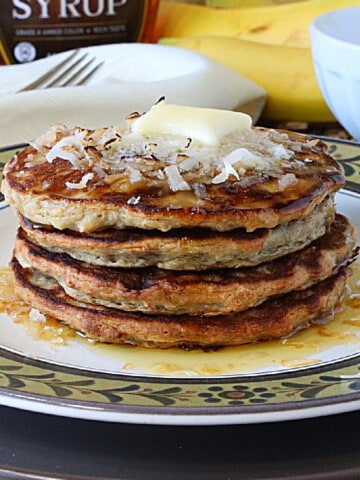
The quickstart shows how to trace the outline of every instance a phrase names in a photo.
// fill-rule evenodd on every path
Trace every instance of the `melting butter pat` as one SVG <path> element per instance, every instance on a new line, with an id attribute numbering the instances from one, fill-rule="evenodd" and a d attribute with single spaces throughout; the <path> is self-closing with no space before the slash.
<path id="1" fill-rule="evenodd" d="M 162 134 L 181 135 L 198 141 L 206 145 L 216 145 L 220 143 L 221 138 L 236 131 L 250 130 L 252 122 L 251 117 L 245 113 L 215 109 L 184 106 L 169 104 L 165 102 L 160 102 L 155 105 L 146 113 L 133 121 L 131 128 L 134 133 L 138 133 L 143 135 Z"/>

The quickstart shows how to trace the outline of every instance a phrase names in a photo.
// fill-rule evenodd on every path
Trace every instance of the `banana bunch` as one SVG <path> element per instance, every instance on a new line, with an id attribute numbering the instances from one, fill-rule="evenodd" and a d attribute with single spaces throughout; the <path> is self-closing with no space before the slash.
<path id="1" fill-rule="evenodd" d="M 266 121 L 283 121 L 287 120 L 311 122 L 320 122 L 335 121 L 319 89 L 311 56 L 309 29 L 310 22 L 316 16 L 327 11 L 360 4 L 360 0 L 309 0 L 291 1 L 262 6 L 264 0 L 242 0 L 253 4 L 243 7 L 213 8 L 207 5 L 199 5 L 166 0 L 161 0 L 156 30 L 156 34 L 160 43 L 192 49 L 224 64 L 244 76 L 253 80 L 267 91 L 268 97 L 263 116 Z M 241 0 L 215 0 L 225 2 L 232 2 Z M 260 6 L 255 6 L 254 1 L 259 1 Z M 285 0 L 271 0 L 279 2 Z"/>
<path id="2" fill-rule="evenodd" d="M 252 41 L 306 48 L 310 47 L 309 24 L 313 18 L 328 11 L 360 4 L 360 0 L 304 0 L 296 2 L 261 6 L 255 6 L 228 8 L 215 8 L 205 5 L 186 3 L 180 1 L 160 0 L 156 32 L 157 37 L 183 37 L 205 35 L 213 35 L 232 36 Z"/>
<path id="3" fill-rule="evenodd" d="M 206 0 L 205 4 L 209 6 L 222 8 L 245 7 L 255 7 L 271 5 L 276 5 L 285 3 L 289 3 L 303 0 Z"/>
<path id="4" fill-rule="evenodd" d="M 203 54 L 225 65 L 257 83 L 267 92 L 267 99 L 263 115 L 266 120 L 273 121 L 283 121 L 287 120 L 321 122 L 335 121 L 325 102 L 320 91 L 313 68 L 310 49 L 273 45 L 248 41 L 233 37 L 213 36 L 196 36 L 176 39 L 172 38 L 160 40 L 160 43 L 191 49 Z"/>
<path id="5" fill-rule="evenodd" d="M 156 32 L 156 37 L 186 37 L 202 35 L 219 35 L 237 37 L 248 40 L 292 47 L 308 48 L 310 44 L 309 26 L 312 19 L 317 16 L 328 11 L 360 4 L 360 0 L 305 0 L 294 2 L 269 5 L 262 5 L 263 0 L 259 0 L 260 6 L 252 6 L 232 8 L 214 8 L 209 6 L 168 0 L 160 0 Z"/>

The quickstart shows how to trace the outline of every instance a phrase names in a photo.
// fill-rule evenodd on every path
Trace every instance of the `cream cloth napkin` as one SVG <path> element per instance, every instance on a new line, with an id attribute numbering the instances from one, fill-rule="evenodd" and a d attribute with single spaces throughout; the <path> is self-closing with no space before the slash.
<path id="1" fill-rule="evenodd" d="M 252 81 L 196 52 L 176 47 L 159 45 L 134 43 L 89 47 L 82 50 L 105 62 L 86 86 L 74 87 L 54 88 L 16 93 L 19 89 L 34 80 L 69 53 L 65 52 L 27 64 L 0 67 L 0 146 L 7 146 L 30 141 L 36 138 L 52 125 L 61 123 L 69 127 L 77 126 L 87 128 L 94 128 L 120 125 L 127 114 L 137 111 L 141 113 L 146 111 L 164 95 L 167 102 L 185 105 L 243 111 L 251 115 L 255 124 L 265 104 L 266 92 Z"/>

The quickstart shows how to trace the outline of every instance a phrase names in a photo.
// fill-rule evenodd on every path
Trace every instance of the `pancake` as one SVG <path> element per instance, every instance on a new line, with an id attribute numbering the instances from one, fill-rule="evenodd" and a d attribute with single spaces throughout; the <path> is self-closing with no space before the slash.
<path id="1" fill-rule="evenodd" d="M 11 267 L 14 273 L 16 293 L 33 308 L 44 314 L 53 316 L 95 341 L 151 347 L 219 347 L 282 337 L 320 320 L 329 319 L 339 307 L 354 256 L 355 230 L 345 217 L 335 213 L 334 194 L 346 183 L 342 168 L 329 154 L 326 145 L 320 140 L 296 133 L 250 126 L 250 117 L 237 113 L 162 104 L 143 115 L 131 115 L 123 127 L 92 130 L 55 126 L 12 158 L 5 167 L 1 189 L 20 220 Z"/>
<path id="2" fill-rule="evenodd" d="M 174 135 L 150 135 L 145 137 L 132 131 L 130 127 L 89 130 L 56 126 L 12 158 L 5 167 L 2 189 L 6 199 L 16 211 L 34 223 L 82 232 L 92 232 L 110 228 L 136 228 L 165 231 L 178 228 L 209 228 L 216 231 L 229 231 L 240 227 L 250 232 L 260 228 L 272 228 L 295 219 L 306 218 L 327 196 L 344 186 L 345 178 L 339 165 L 328 153 L 325 144 L 304 135 L 256 127 L 224 136 L 217 146 L 205 146 L 191 138 Z"/>
<path id="3" fill-rule="evenodd" d="M 32 269 L 23 269 L 14 257 L 11 264 L 15 277 L 16 292 L 28 303 L 45 314 L 52 315 L 56 312 L 56 317 L 93 340 L 118 344 L 127 344 L 161 348 L 178 347 L 192 348 L 197 347 L 215 347 L 229 345 L 238 345 L 265 339 L 281 338 L 300 328 L 304 328 L 317 321 L 331 318 L 338 307 L 346 285 L 349 269 L 344 267 L 330 277 L 304 290 L 292 292 L 267 301 L 256 307 L 231 315 L 209 317 L 182 315 L 178 316 L 164 315 L 153 316 L 140 313 L 132 313 L 97 305 L 80 302 L 67 295 L 56 280 Z"/>
<path id="4" fill-rule="evenodd" d="M 153 266 L 164 269 L 177 270 L 203 270 L 211 268 L 236 268 L 257 265 L 296 251 L 304 247 L 323 235 L 336 216 L 333 195 L 330 195 L 305 218 L 291 221 L 271 229 L 260 229 L 250 233 L 241 228 L 228 232 L 218 232 L 208 229 L 174 229 L 168 232 L 163 232 L 151 230 L 131 229 L 120 230 L 108 229 L 104 231 L 85 234 L 67 230 L 61 231 L 48 226 L 34 224 L 20 215 L 20 223 L 28 240 L 53 252 L 67 253 L 73 258 L 95 265 L 128 268 Z"/>
<path id="5" fill-rule="evenodd" d="M 332 275 L 333 271 L 350 258 L 356 242 L 356 231 L 345 217 L 338 214 L 325 235 L 307 247 L 293 254 L 253 267 L 238 269 L 225 269 L 202 272 L 173 272 L 155 268 L 135 269 L 128 269 L 101 267 L 78 261 L 63 253 L 53 253 L 28 241 L 25 232 L 19 229 L 15 244 L 15 256 L 23 267 L 39 271 L 57 280 L 68 295 L 81 301 L 98 304 L 127 311 L 137 311 L 153 314 L 222 315 L 245 310 L 261 303 L 270 297 L 283 294 L 295 289 L 304 289 Z"/>

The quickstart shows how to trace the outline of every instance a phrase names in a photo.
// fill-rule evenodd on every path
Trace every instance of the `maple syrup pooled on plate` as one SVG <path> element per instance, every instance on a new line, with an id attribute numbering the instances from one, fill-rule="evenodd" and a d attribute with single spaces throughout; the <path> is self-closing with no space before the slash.
<path id="1" fill-rule="evenodd" d="M 49 342 L 59 348 L 64 348 L 69 341 L 82 342 L 99 357 L 109 357 L 122 362 L 121 370 L 125 372 L 139 371 L 153 375 L 166 376 L 212 376 L 253 373 L 262 369 L 290 369 L 315 365 L 323 362 L 322 352 L 333 347 L 353 345 L 360 351 L 360 265 L 356 263 L 351 266 L 353 273 L 349 280 L 346 293 L 341 305 L 331 321 L 324 320 L 306 329 L 297 332 L 286 338 L 272 341 L 266 341 L 235 347 L 226 347 L 215 350 L 204 351 L 200 349 L 189 351 L 174 348 L 166 350 L 137 347 L 102 344 L 85 339 L 68 326 L 33 309 L 15 296 L 13 286 L 12 271 L 6 267 L 0 268 L 0 310 L 10 317 L 15 323 L 22 324 L 32 339 Z"/>
<path id="2" fill-rule="evenodd" d="M 6 314 L 16 323 L 22 324 L 32 339 L 46 341 L 52 344 L 62 345 L 76 336 L 76 332 L 68 326 L 51 317 L 46 316 L 42 314 L 28 305 L 22 300 L 15 295 L 14 290 L 13 276 L 10 268 L 4 267 L 0 267 L 0 311 Z"/>

